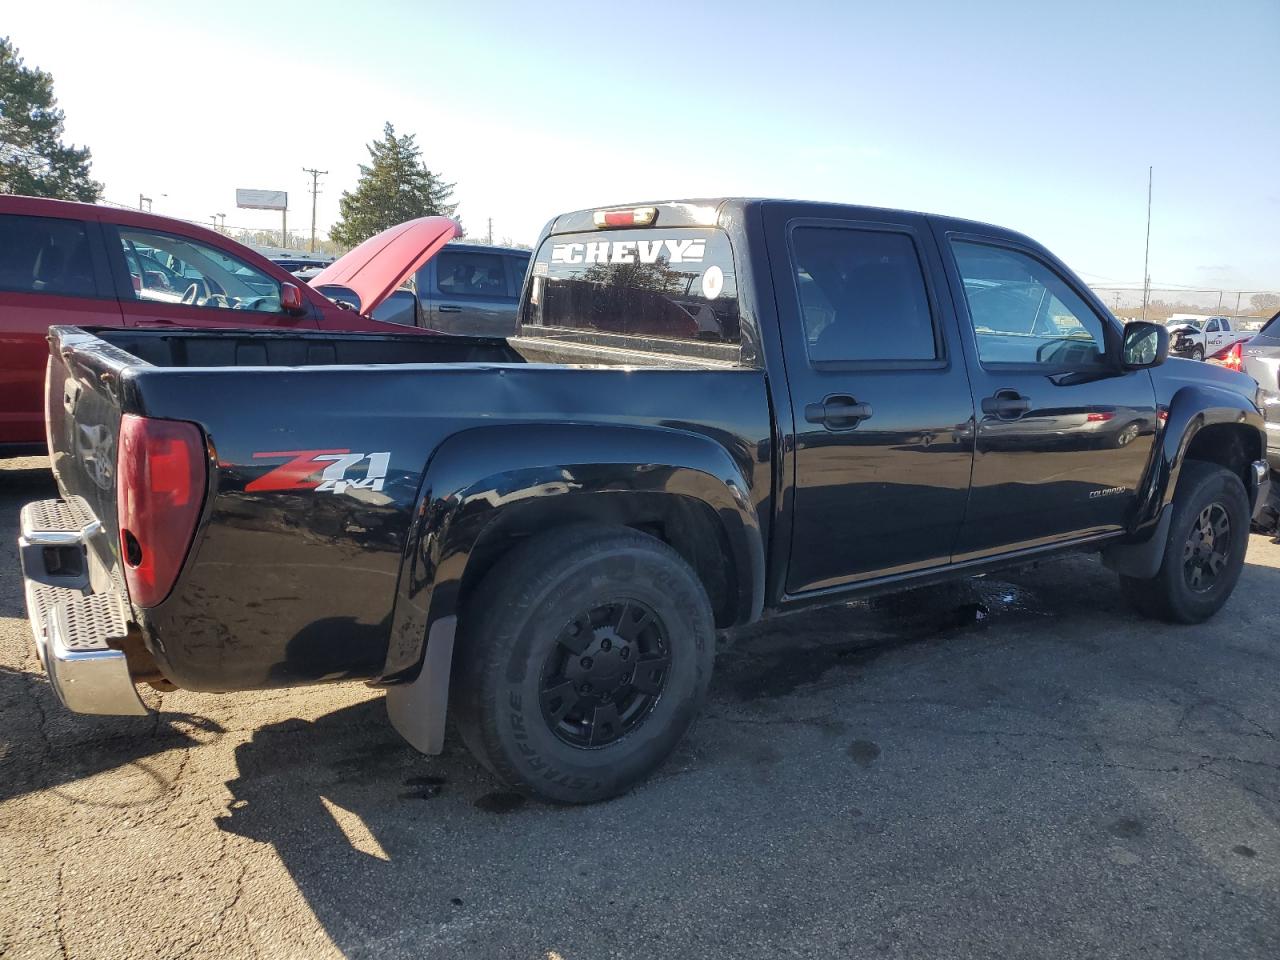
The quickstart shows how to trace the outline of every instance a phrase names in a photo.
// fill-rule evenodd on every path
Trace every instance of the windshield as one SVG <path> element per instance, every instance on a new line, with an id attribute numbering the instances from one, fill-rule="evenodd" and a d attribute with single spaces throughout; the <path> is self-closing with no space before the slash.
<path id="1" fill-rule="evenodd" d="M 645 338 L 644 349 L 679 349 L 681 342 L 697 341 L 736 346 L 739 341 L 739 314 L 735 270 L 729 238 L 719 229 L 656 228 L 607 231 L 551 236 L 544 241 L 533 262 L 529 284 L 521 309 L 522 335 L 575 340 L 590 337 L 598 342 L 614 338 Z"/>

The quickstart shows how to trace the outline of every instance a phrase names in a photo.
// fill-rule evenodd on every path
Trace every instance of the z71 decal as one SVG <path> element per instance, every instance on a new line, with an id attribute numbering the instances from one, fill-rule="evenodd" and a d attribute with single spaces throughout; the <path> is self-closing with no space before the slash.
<path id="1" fill-rule="evenodd" d="M 320 449 L 253 453 L 254 460 L 288 458 L 288 462 L 281 464 L 245 486 L 246 492 L 297 490 L 310 490 L 340 494 L 350 490 L 382 491 L 389 464 L 390 452 L 353 453 L 346 449 Z M 347 477 L 347 471 L 367 460 L 362 476 L 357 475 L 354 479 Z"/>

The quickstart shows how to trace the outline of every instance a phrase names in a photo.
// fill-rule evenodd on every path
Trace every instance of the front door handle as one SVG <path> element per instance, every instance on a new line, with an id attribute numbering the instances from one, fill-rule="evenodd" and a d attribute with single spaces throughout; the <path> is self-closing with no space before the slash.
<path id="1" fill-rule="evenodd" d="M 851 395 L 833 395 L 827 397 L 823 402 L 806 404 L 804 411 L 806 422 L 822 424 L 830 429 L 850 429 L 856 427 L 858 423 L 871 417 L 874 413 L 870 404 L 857 402 Z"/>
<path id="2" fill-rule="evenodd" d="M 442 304 L 437 307 L 440 313 L 458 313 L 462 312 L 462 307 L 457 305 L 449 304 Z"/>
<path id="3" fill-rule="evenodd" d="M 1030 400 L 1011 389 L 1003 389 L 996 392 L 993 396 L 985 398 L 981 401 L 981 408 L 984 415 L 994 416 L 1000 419 L 1016 419 L 1030 410 Z"/>

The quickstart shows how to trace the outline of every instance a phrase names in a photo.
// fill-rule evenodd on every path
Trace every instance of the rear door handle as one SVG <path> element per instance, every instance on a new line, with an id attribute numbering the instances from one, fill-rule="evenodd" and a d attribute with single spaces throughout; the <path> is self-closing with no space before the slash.
<path id="1" fill-rule="evenodd" d="M 1030 400 L 1011 389 L 1003 389 L 998 391 L 993 396 L 985 398 L 981 401 L 981 409 L 984 414 L 1002 419 L 1016 419 L 1030 410 Z"/>
<path id="2" fill-rule="evenodd" d="M 854 428 L 862 421 L 872 417 L 873 411 L 870 404 L 857 402 L 851 395 L 833 395 L 827 397 L 823 402 L 806 404 L 804 412 L 806 421 L 810 423 L 819 423 L 833 430 Z"/>
<path id="3" fill-rule="evenodd" d="M 457 305 L 449 304 L 442 304 L 437 307 L 440 313 L 457 313 L 462 312 L 462 307 Z"/>

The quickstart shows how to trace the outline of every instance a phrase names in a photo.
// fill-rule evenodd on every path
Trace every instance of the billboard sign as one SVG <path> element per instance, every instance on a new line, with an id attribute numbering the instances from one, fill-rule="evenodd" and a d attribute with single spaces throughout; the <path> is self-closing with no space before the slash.
<path id="1" fill-rule="evenodd" d="M 287 210 L 287 191 L 236 188 L 236 206 L 242 208 L 272 210 Z"/>

